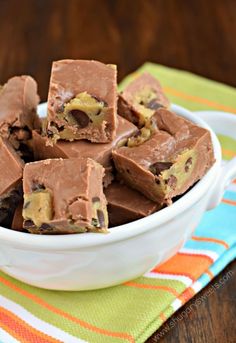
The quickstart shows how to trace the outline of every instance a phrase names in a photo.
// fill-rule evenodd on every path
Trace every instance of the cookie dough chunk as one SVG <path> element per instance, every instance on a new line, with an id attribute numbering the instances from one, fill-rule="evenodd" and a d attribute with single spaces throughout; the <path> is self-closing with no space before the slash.
<path id="1" fill-rule="evenodd" d="M 22 157 L 27 158 L 30 153 L 28 143 L 31 138 L 31 131 L 39 127 L 40 125 L 39 119 L 36 111 L 39 100 L 37 93 L 37 85 L 34 79 L 29 76 L 17 76 L 8 80 L 8 82 L 0 88 L 0 135 L 10 141 L 14 148 Z"/>
<path id="2" fill-rule="evenodd" d="M 108 220 L 106 205 L 106 199 L 103 193 L 102 181 L 104 170 L 102 166 L 91 159 L 79 158 L 71 159 L 50 159 L 26 164 L 23 177 L 24 203 L 23 210 L 24 228 L 32 233 L 45 234 L 62 234 L 92 232 L 107 232 Z"/>
<path id="3" fill-rule="evenodd" d="M 0 138 L 0 195 L 0 224 L 5 227 L 10 227 L 13 215 L 16 208 L 22 198 L 22 179 L 24 163 L 8 142 L 2 138 Z"/>
<path id="4" fill-rule="evenodd" d="M 105 169 L 104 186 L 108 186 L 111 182 L 113 178 L 112 170 L 113 171 L 111 158 L 111 154 L 113 149 L 119 146 L 125 145 L 129 137 L 137 132 L 137 127 L 122 117 L 118 116 L 118 124 L 116 133 L 115 137 L 112 142 L 106 143 L 92 143 L 88 141 L 84 140 L 72 141 L 74 142 L 59 141 L 52 146 L 47 145 L 46 142 L 47 138 L 41 135 L 36 131 L 33 132 L 33 147 L 35 160 L 41 160 L 51 158 L 63 158 L 80 157 L 91 158 L 101 164 Z"/>
<path id="5" fill-rule="evenodd" d="M 160 205 L 148 199 L 143 195 L 137 191 L 117 182 L 114 182 L 105 190 L 105 194 L 107 199 L 108 205 L 109 227 L 116 226 L 131 222 L 140 218 L 145 217 L 159 210 L 161 207 Z"/>
<path id="6" fill-rule="evenodd" d="M 118 105 L 118 114 L 124 117 L 139 127 L 142 128 L 146 123 L 152 116 L 158 108 L 165 107 L 169 107 L 169 102 L 164 94 L 160 84 L 157 79 L 150 75 L 149 73 L 145 72 L 138 77 L 133 81 L 119 94 Z"/>
<path id="7" fill-rule="evenodd" d="M 59 139 L 62 139 L 71 141 L 79 139 L 86 139 L 93 142 L 102 143 L 110 142 L 115 137 L 117 104 L 116 81 L 117 74 L 115 65 L 106 65 L 100 62 L 95 61 L 77 60 L 62 60 L 53 63 L 52 68 L 48 99 L 47 127 L 46 131 L 49 141 L 55 142 Z"/>
<path id="8" fill-rule="evenodd" d="M 183 194 L 186 191 L 197 181 L 201 179 L 214 162 L 213 149 L 210 134 L 207 130 L 194 125 L 189 122 L 189 134 L 183 138 L 178 134 L 172 135 L 165 131 L 158 131 L 148 140 L 141 145 L 130 147 L 122 147 L 113 151 L 113 158 L 117 169 L 127 184 L 143 193 L 148 198 L 161 204 L 170 204 L 173 197 Z M 177 140 L 175 136 L 179 136 Z"/>

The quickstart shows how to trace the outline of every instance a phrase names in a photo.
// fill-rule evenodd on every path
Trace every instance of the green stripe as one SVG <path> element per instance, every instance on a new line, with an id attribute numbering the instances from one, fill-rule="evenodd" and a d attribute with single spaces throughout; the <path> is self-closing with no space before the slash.
<path id="1" fill-rule="evenodd" d="M 181 294 L 184 290 L 186 287 L 184 283 L 182 281 L 165 279 L 158 279 L 145 277 L 141 277 L 135 280 L 135 282 L 142 284 L 152 285 L 155 286 L 155 285 L 160 286 L 164 286 L 169 287 L 176 291 L 177 293 Z"/>
<path id="2" fill-rule="evenodd" d="M 235 153 L 235 157 L 236 155 L 236 140 L 230 137 L 218 134 L 217 136 L 223 149 L 226 149 Z M 226 153 L 225 155 L 223 150 L 223 159 L 228 160 L 232 159 L 232 156 L 231 156 Z M 236 131 L 236 128 L 235 129 Z"/>
<path id="3" fill-rule="evenodd" d="M 148 326 L 153 317 L 157 314 L 165 310 L 169 303 L 173 301 L 175 297 L 171 293 L 161 290 L 142 289 L 123 285 L 102 290 L 83 292 L 63 292 L 42 290 L 22 283 L 2 273 L 1 275 L 12 282 L 17 286 L 41 298 L 47 302 L 68 313 L 97 327 L 116 332 L 128 332 L 137 337 L 144 326 Z M 120 339 L 98 334 L 83 328 L 64 318 L 57 315 L 41 306 L 29 299 L 11 290 L 4 285 L 0 283 L 0 292 L 12 300 L 16 302 L 41 319 L 77 337 L 94 342 L 118 342 L 123 341 Z M 150 285 L 160 285 L 174 288 L 179 294 L 186 288 L 181 281 L 148 279 L 143 277 L 136 280 L 134 282 Z M 134 327 L 134 313 L 141 317 L 143 322 L 141 326 Z M 108 320 L 112 317 L 112 321 Z"/>
<path id="4" fill-rule="evenodd" d="M 159 312 L 157 317 L 153 316 L 153 318 L 150 322 L 148 326 L 146 327 L 145 328 L 137 338 L 136 341 L 136 343 L 142 343 L 146 341 L 156 330 L 158 330 L 163 323 L 164 322 L 160 319 L 159 314 Z M 163 313 L 166 318 L 167 319 L 171 317 L 171 316 L 174 312 L 173 308 L 170 304 L 163 312 Z M 160 338 L 165 336 L 164 335 L 168 333 L 163 331 L 163 336 L 160 336 Z"/>

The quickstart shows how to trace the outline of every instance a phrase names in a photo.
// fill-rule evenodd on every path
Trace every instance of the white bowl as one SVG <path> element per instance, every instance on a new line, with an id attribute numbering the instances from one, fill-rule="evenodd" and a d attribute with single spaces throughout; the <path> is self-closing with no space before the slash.
<path id="1" fill-rule="evenodd" d="M 217 138 L 208 125 L 197 116 L 177 105 L 173 105 L 172 108 L 174 112 L 211 131 L 215 157 L 216 161 L 208 172 L 190 191 L 169 207 L 140 220 L 110 229 L 110 233 L 106 235 L 93 233 L 51 236 L 47 235 L 35 235 L 14 231 L 0 227 L 0 269 L 11 276 L 29 284 L 47 289 L 64 290 L 83 290 L 96 289 L 115 285 L 140 276 L 157 265 L 174 255 L 191 235 L 198 224 L 205 210 L 216 206 L 222 197 L 223 191 L 229 180 L 236 176 L 236 159 L 221 167 L 221 149 Z M 41 104 L 38 109 L 41 115 L 45 114 L 46 104 Z"/>

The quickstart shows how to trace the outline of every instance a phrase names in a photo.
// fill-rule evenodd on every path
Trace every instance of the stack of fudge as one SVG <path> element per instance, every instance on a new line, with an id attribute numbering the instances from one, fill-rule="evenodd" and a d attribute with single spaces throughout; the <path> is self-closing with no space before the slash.
<path id="1" fill-rule="evenodd" d="M 77 60 L 62 60 L 53 63 L 52 67 L 47 106 L 47 117 L 40 120 L 37 115 L 37 106 L 39 101 L 36 82 L 29 76 L 13 77 L 0 90 L 0 224 L 7 228 L 39 234 L 61 234 L 91 232 L 109 232 L 108 228 L 130 222 L 149 215 L 172 203 L 176 199 L 202 178 L 214 162 L 214 158 L 210 132 L 171 112 L 169 103 L 158 81 L 148 73 L 143 73 L 135 79 L 121 92 L 117 94 L 117 75 L 116 66 L 95 61 Z"/>

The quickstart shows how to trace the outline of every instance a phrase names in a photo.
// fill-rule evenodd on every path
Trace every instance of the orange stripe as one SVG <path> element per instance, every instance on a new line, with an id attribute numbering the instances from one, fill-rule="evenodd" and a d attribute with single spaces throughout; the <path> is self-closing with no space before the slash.
<path id="1" fill-rule="evenodd" d="M 214 277 L 213 273 L 212 273 L 209 269 L 205 271 L 205 275 L 206 273 L 209 277 L 211 281 Z"/>
<path id="2" fill-rule="evenodd" d="M 236 179 L 232 181 L 234 182 L 232 183 L 236 184 Z"/>
<path id="3" fill-rule="evenodd" d="M 212 259 L 206 256 L 189 254 L 185 254 L 177 253 L 177 254 L 167 261 L 161 265 L 155 268 L 154 267 L 154 271 L 163 273 L 168 274 L 182 275 L 186 275 L 186 269 L 188 272 L 188 276 L 192 278 L 191 279 L 195 280 L 199 278 L 199 277 L 202 273 L 202 271 L 208 269 L 209 267 L 212 263 Z"/>
<path id="4" fill-rule="evenodd" d="M 22 295 L 30 299 L 34 302 L 45 308 L 50 311 L 71 321 L 75 323 L 80 325 L 82 327 L 97 333 L 108 336 L 113 337 L 124 339 L 132 343 L 136 342 L 135 341 L 134 339 L 131 335 L 124 333 L 108 331 L 108 330 L 97 327 L 78 318 L 73 316 L 70 314 L 60 309 L 55 307 L 39 297 L 15 285 L 15 284 L 1 276 L 0 278 L 0 282 Z"/>
<path id="5" fill-rule="evenodd" d="M 132 282 L 127 282 L 122 285 L 133 287 L 145 289 L 159 290 L 163 290 L 168 292 L 174 295 L 174 296 L 178 296 L 178 294 L 176 290 L 170 287 L 158 285 L 154 285 L 144 284 Z"/>
<path id="6" fill-rule="evenodd" d="M 167 320 L 167 318 L 163 312 L 160 314 L 160 319 L 161 319 L 163 323 Z"/>
<path id="7" fill-rule="evenodd" d="M 190 287 L 186 289 L 178 298 L 182 303 L 183 304 L 184 304 L 189 300 L 195 295 L 195 293 L 191 287 Z"/>
<path id="8" fill-rule="evenodd" d="M 16 332 L 16 335 L 20 337 L 20 341 L 26 342 L 30 342 L 35 343 L 33 342 L 42 343 L 62 343 L 62 341 L 60 341 L 49 336 L 41 332 L 30 326 L 16 315 L 2 307 L 0 307 L 0 326 L 3 325 L 8 328 L 8 333 L 10 330 L 12 335 L 12 332 Z"/>
<path id="9" fill-rule="evenodd" d="M 236 157 L 236 152 L 233 151 L 228 149 L 222 149 L 223 155 L 226 155 L 228 157 L 233 157 L 231 158 Z"/>
<path id="10" fill-rule="evenodd" d="M 229 249 L 229 246 L 225 241 L 209 237 L 204 237 L 192 236 L 191 239 L 197 241 L 203 241 L 216 243 L 222 245 L 227 249 Z"/>
<path id="11" fill-rule="evenodd" d="M 178 255 L 189 256 L 196 258 L 200 257 L 201 258 L 207 259 L 211 262 L 210 263 L 214 262 L 213 258 L 211 258 L 211 257 L 207 255 L 201 254 L 196 253 L 196 254 L 188 252 L 177 252 Z"/>
<path id="12" fill-rule="evenodd" d="M 224 199 L 223 197 L 222 202 L 230 205 L 236 206 L 236 201 L 227 199 L 225 197 Z"/>
<path id="13" fill-rule="evenodd" d="M 225 111 L 230 112 L 236 113 L 236 109 L 232 107 L 224 105 L 201 97 L 191 95 L 178 90 L 174 89 L 170 87 L 164 87 L 164 91 L 170 94 L 189 101 L 202 104 L 221 110 Z"/>
<path id="14" fill-rule="evenodd" d="M 22 337 L 18 335 L 15 331 L 11 329 L 7 326 L 5 325 L 1 322 L 0 323 L 0 328 L 1 328 L 5 331 L 11 336 L 18 340 L 20 343 L 20 340 Z"/>

